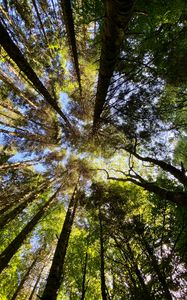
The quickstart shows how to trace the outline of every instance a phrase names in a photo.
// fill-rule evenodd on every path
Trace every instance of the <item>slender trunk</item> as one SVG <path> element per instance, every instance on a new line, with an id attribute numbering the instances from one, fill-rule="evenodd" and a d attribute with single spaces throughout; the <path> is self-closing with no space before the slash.
<path id="1" fill-rule="evenodd" d="M 4 129 L 0 129 L 0 132 L 13 136 L 19 137 L 28 140 L 42 144 L 49 145 L 53 145 L 53 146 L 57 144 L 51 142 L 50 140 L 48 143 L 47 136 L 45 137 L 46 136 L 32 134 L 28 132 L 24 133 L 26 132 L 21 132 L 11 131 Z"/>
<path id="2" fill-rule="evenodd" d="M 38 161 L 31 159 L 33 160 L 26 160 L 23 162 L 11 163 L 0 165 L 0 172 L 1 170 L 14 169 L 19 169 L 21 166 L 21 168 L 24 167 L 31 166 L 39 162 L 36 162 Z"/>
<path id="3" fill-rule="evenodd" d="M 15 300 L 17 297 L 17 296 L 20 292 L 22 288 L 30 273 L 33 268 L 34 267 L 36 263 L 38 258 L 35 258 L 33 262 L 32 263 L 23 277 L 21 281 L 13 295 L 11 299 L 11 300 Z"/>
<path id="4" fill-rule="evenodd" d="M 100 268 L 101 284 L 101 288 L 102 298 L 103 300 L 107 300 L 106 286 L 105 279 L 105 274 L 104 257 L 104 245 L 103 232 L 102 217 L 101 213 L 101 209 L 99 206 L 99 218 L 100 234 Z"/>
<path id="5" fill-rule="evenodd" d="M 133 286 L 131 292 L 134 293 L 135 298 L 139 299 L 140 293 L 139 286 L 141 286 L 142 291 L 143 289 L 143 294 L 140 295 L 145 297 L 143 298 L 147 300 L 152 300 L 154 299 L 150 294 L 144 280 L 142 275 L 135 260 L 133 252 L 128 241 L 126 240 L 124 243 L 124 244 L 127 248 L 128 249 L 124 250 L 121 244 L 117 239 L 115 236 L 112 236 L 114 240 L 116 245 L 119 250 L 122 257 L 125 262 L 124 266 L 127 269 L 130 280 L 131 281 Z M 137 278 L 133 278 L 135 274 Z M 138 285 L 137 279 L 138 278 L 139 283 Z"/>
<path id="6" fill-rule="evenodd" d="M 104 1 L 105 9 L 105 18 L 103 28 L 101 49 L 100 64 L 98 80 L 96 96 L 94 112 L 93 129 L 95 133 L 106 99 L 107 93 L 111 78 L 113 74 L 115 67 L 117 61 L 119 56 L 121 45 L 123 41 L 125 32 L 130 21 L 132 17 L 135 0 L 108 0 Z"/>
<path id="7" fill-rule="evenodd" d="M 0 107 L 1 106 L 6 109 L 9 110 L 15 114 L 16 114 L 21 117 L 22 117 L 24 116 L 20 113 L 22 112 L 20 112 L 11 106 L 10 103 L 2 102 L 4 103 L 0 103 Z"/>
<path id="8" fill-rule="evenodd" d="M 82 291 L 81 300 L 84 300 L 85 298 L 86 286 L 85 288 L 86 278 L 87 266 L 88 254 L 88 250 L 86 253 L 84 267 L 83 274 L 82 287 Z"/>
<path id="9" fill-rule="evenodd" d="M 36 104 L 35 104 L 27 97 L 26 93 L 22 91 L 17 87 L 16 87 L 14 83 L 4 72 L 0 70 L 0 79 L 5 83 L 19 96 L 26 102 L 30 104 L 33 108 L 37 109 L 38 108 Z"/>
<path id="10" fill-rule="evenodd" d="M 167 284 L 165 276 L 160 269 L 157 259 L 154 254 L 152 249 L 146 239 L 142 234 L 141 236 L 140 236 L 143 243 L 151 261 L 152 267 L 157 276 L 160 283 L 162 287 L 164 294 L 165 299 L 170 300 L 172 300 L 172 297 Z M 139 235 L 141 234 L 139 233 L 138 233 Z"/>
<path id="11" fill-rule="evenodd" d="M 38 121 L 33 120 L 30 115 L 26 116 L 24 116 L 21 114 L 18 115 L 21 117 L 20 120 L 21 121 L 25 124 L 28 124 L 30 122 L 40 126 L 45 129 L 47 130 L 49 129 L 53 130 L 54 128 Z M 0 112 L 0 116 L 1 115 L 6 118 L 14 122 L 18 120 L 17 118 L 7 115 L 8 114 L 5 114 L 9 112 L 4 113 Z M 7 107 L 6 107 L 0 103 L 0 106 L 5 107 L 7 110 Z M 11 110 L 13 113 L 17 113 L 15 111 Z"/>
<path id="12" fill-rule="evenodd" d="M 25 226 L 17 236 L 1 254 L 0 257 L 0 273 L 6 268 L 8 264 L 11 259 L 21 246 L 27 237 L 31 232 L 40 220 L 44 215 L 46 211 L 54 201 L 57 195 L 61 188 L 61 186 L 49 199 L 40 209 L 27 225 Z"/>
<path id="13" fill-rule="evenodd" d="M 45 289 L 41 298 L 43 300 L 56 300 L 58 291 L 60 287 L 62 279 L 65 257 L 68 245 L 70 235 L 73 223 L 78 201 L 77 192 L 77 186 L 76 186 L 70 201 L 66 215 L 61 233 L 58 241 L 53 260 L 51 268 L 48 277 Z"/>
<path id="14" fill-rule="evenodd" d="M 7 212 L 9 209 L 13 207 L 18 203 L 22 202 L 26 199 L 31 196 L 32 192 L 33 191 L 28 191 L 23 188 L 23 190 L 19 191 L 20 192 L 16 194 L 16 198 L 14 195 L 15 195 L 15 192 L 11 193 L 6 193 L 6 196 L 5 193 L 0 197 L 0 204 L 1 204 L 3 208 L 0 211 L 0 216 L 4 216 L 2 215 Z M 2 219 L 1 217 L 0 221 Z"/>
<path id="15" fill-rule="evenodd" d="M 77 77 L 77 80 L 79 85 L 80 93 L 82 92 L 81 83 L 80 73 L 78 60 L 78 56 L 76 43 L 75 32 L 74 26 L 72 9 L 70 0 L 61 0 L 61 4 L 63 12 L 64 19 L 67 33 L 71 49 L 73 57 L 74 65 Z"/>
<path id="16" fill-rule="evenodd" d="M 38 285 L 39 281 L 40 281 L 43 270 L 45 267 L 45 265 L 44 265 L 38 276 L 33 288 L 31 293 L 28 299 L 28 300 L 32 300 Z"/>
<path id="17" fill-rule="evenodd" d="M 143 291 L 144 297 L 144 299 L 148 300 L 152 300 L 154 299 L 150 294 L 148 290 L 147 285 L 146 285 L 143 277 L 139 269 L 135 259 L 134 254 L 130 246 L 129 242 L 126 243 L 129 256 L 135 273 L 138 279 Z"/>
<path id="18" fill-rule="evenodd" d="M 47 189 L 46 184 L 38 191 L 34 192 L 30 192 L 29 195 L 27 195 L 26 199 L 16 207 L 0 219 L 0 228 L 3 229 L 3 227 L 9 223 L 12 220 L 27 207 L 28 204 L 34 202 L 32 201 L 36 200 L 38 195 L 41 195 L 39 194 Z"/>
<path id="19" fill-rule="evenodd" d="M 38 91 L 40 93 L 44 96 L 45 99 L 53 108 L 63 119 L 65 123 L 69 129 L 72 129 L 70 122 L 61 110 L 54 99 L 51 96 L 48 91 L 40 80 L 37 76 L 35 72 L 30 65 L 15 43 L 13 42 L 8 33 L 1 22 L 0 20 L 0 43 L 4 49 L 8 54 L 10 57 L 16 64 L 19 68 L 27 77 Z"/>
<path id="20" fill-rule="evenodd" d="M 40 24 L 41 30 L 44 36 L 46 45 L 50 55 L 52 57 L 51 49 L 49 49 L 48 45 L 49 47 L 49 44 L 48 39 L 43 25 L 40 15 L 37 5 L 37 2 L 34 0 L 32 0 L 33 5 L 36 12 L 36 14 Z"/>

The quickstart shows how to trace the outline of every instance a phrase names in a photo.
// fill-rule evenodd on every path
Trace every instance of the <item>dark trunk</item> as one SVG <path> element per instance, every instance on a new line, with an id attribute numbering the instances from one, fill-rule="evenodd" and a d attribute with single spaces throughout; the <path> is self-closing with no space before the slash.
<path id="1" fill-rule="evenodd" d="M 77 192 L 77 186 L 76 186 L 70 201 L 66 215 L 61 233 L 58 241 L 53 260 L 52 264 L 47 281 L 45 289 L 41 298 L 43 300 L 56 300 L 57 298 L 58 291 L 60 287 L 62 280 L 64 264 L 67 249 L 70 235 L 73 223 L 78 201 Z"/>
<path id="2" fill-rule="evenodd" d="M 55 199 L 61 187 L 49 198 L 49 199 L 36 214 L 31 220 L 21 231 L 17 236 L 1 254 L 0 257 L 0 273 L 6 268 L 8 264 L 11 259 L 21 246 L 29 234 L 34 228 L 37 224 L 41 218 L 42 218 L 46 211 Z"/>
<path id="3" fill-rule="evenodd" d="M 33 193 L 32 191 L 29 196 L 25 198 L 27 199 L 21 203 L 16 207 L 5 215 L 0 219 L 0 227 L 1 229 L 17 216 L 20 213 L 26 208 L 28 204 L 34 202 L 32 201 L 36 200 L 37 194 L 39 194 L 45 190 L 46 189 L 46 185 L 40 189 L 40 190 Z"/>
<path id="4" fill-rule="evenodd" d="M 132 179 L 128 181 L 130 181 L 142 187 L 146 190 L 150 192 L 152 192 L 156 194 L 162 198 L 170 201 L 180 206 L 187 206 L 187 193 L 183 192 L 178 192 L 167 190 L 156 185 L 145 181 L 139 182 L 135 180 Z"/>
<path id="5" fill-rule="evenodd" d="M 106 286 L 105 279 L 105 273 L 104 256 L 104 245 L 103 232 L 102 217 L 101 213 L 101 209 L 99 206 L 99 219 L 100 235 L 100 268 L 101 284 L 101 288 L 102 298 L 103 300 L 107 300 Z"/>
<path id="6" fill-rule="evenodd" d="M 16 290 L 11 299 L 11 300 L 15 300 L 17 297 L 17 296 L 22 288 L 30 273 L 37 261 L 37 259 L 36 257 L 30 266 L 25 274 Z"/>
<path id="7" fill-rule="evenodd" d="M 88 252 L 86 252 L 85 260 L 83 274 L 82 287 L 82 291 L 81 300 L 84 300 L 85 298 L 86 286 L 85 288 L 86 278 L 87 264 L 88 256 Z"/>
<path id="8" fill-rule="evenodd" d="M 164 294 L 165 299 L 170 300 L 172 300 L 172 297 L 168 287 L 164 273 L 161 271 L 156 257 L 153 252 L 153 250 L 149 244 L 146 239 L 142 234 L 137 231 L 138 235 L 139 234 L 143 244 L 149 256 L 153 270 L 157 276 L 160 283 L 162 287 Z"/>
<path id="9" fill-rule="evenodd" d="M 139 269 L 137 264 L 132 250 L 130 246 L 129 242 L 125 243 L 127 244 L 128 253 L 133 267 L 133 269 L 138 279 L 143 292 L 144 299 L 147 300 L 152 300 L 154 299 L 150 294 L 148 290 L 147 285 L 146 285 L 143 277 Z"/>
<path id="10" fill-rule="evenodd" d="M 111 78 L 113 74 L 115 66 L 117 62 L 120 52 L 121 45 L 124 37 L 124 34 L 131 19 L 133 12 L 134 4 L 134 0 L 110 0 L 104 1 L 105 9 L 105 18 L 102 36 L 102 40 L 100 61 L 99 76 L 98 80 L 96 97 L 95 104 L 93 126 L 93 130 L 95 133 L 106 99 L 107 93 Z"/>
<path id="11" fill-rule="evenodd" d="M 44 36 L 47 46 L 48 46 L 48 40 L 46 35 L 45 30 L 43 26 L 39 11 L 37 5 L 36 1 L 34 0 L 32 0 L 32 3 L 36 12 L 36 14 L 40 24 L 41 30 Z"/>
<path id="12" fill-rule="evenodd" d="M 125 262 L 125 267 L 127 270 L 129 275 L 130 281 L 131 281 L 133 286 L 132 291 L 137 299 L 141 299 L 139 298 L 142 297 L 146 300 L 153 300 L 154 298 L 155 297 L 151 296 L 147 286 L 141 273 L 141 272 L 138 267 L 136 260 L 134 256 L 133 250 L 132 250 L 128 240 L 123 241 L 123 243 L 126 248 L 126 250 L 125 251 L 121 243 L 119 242 L 115 236 L 112 236 L 118 249 L 119 249 L 123 258 Z M 141 289 L 141 295 L 140 292 L 139 285 Z M 137 281 L 138 278 L 139 284 Z M 135 279 L 134 277 L 135 274 Z"/>
<path id="13" fill-rule="evenodd" d="M 79 66 L 78 60 L 78 56 L 76 42 L 74 24 L 73 19 L 73 15 L 71 5 L 71 1 L 69 0 L 61 0 L 61 4 L 63 12 L 64 20 L 68 37 L 70 46 L 71 48 L 74 64 L 74 66 L 76 73 L 80 91 L 81 94 L 81 82 Z"/>
<path id="14" fill-rule="evenodd" d="M 170 173 L 171 174 L 183 184 L 186 186 L 187 184 L 187 176 L 185 176 L 185 173 L 183 169 L 181 170 L 179 170 L 179 169 L 164 161 L 156 159 L 154 159 L 150 157 L 143 157 L 138 154 L 135 152 L 130 151 L 126 150 L 130 153 L 134 155 L 134 156 L 142 161 L 149 162 L 154 164 L 160 167 L 165 171 Z"/>
<path id="15" fill-rule="evenodd" d="M 40 93 L 44 96 L 45 99 L 53 108 L 63 119 L 68 127 L 71 128 L 71 124 L 69 122 L 67 118 L 61 110 L 54 99 L 51 96 L 48 91 L 40 80 L 37 76 L 35 72 L 32 68 L 19 49 L 15 43 L 13 42 L 8 33 L 0 21 L 0 43 L 6 52 L 7 52 L 10 57 L 16 64 L 19 68 L 27 77 L 38 91 Z"/>

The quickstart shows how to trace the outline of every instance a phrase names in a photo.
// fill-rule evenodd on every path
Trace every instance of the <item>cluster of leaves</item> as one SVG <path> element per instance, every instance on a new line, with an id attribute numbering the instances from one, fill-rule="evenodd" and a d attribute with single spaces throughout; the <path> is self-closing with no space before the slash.
<path id="1" fill-rule="evenodd" d="M 97 0 L 76 1 L 36 0 L 10 1 L 0 1 L 0 39 L 1 49 L 0 68 L 0 140 L 1 144 L 0 165 L 0 208 L 1 216 L 0 251 L 0 281 L 1 299 L 34 299 L 37 295 L 42 299 L 104 299 L 186 299 L 187 232 L 186 228 L 187 185 L 186 128 L 187 28 L 187 8 L 185 0 L 169 1 L 124 1 L 108 0 L 104 2 Z"/>

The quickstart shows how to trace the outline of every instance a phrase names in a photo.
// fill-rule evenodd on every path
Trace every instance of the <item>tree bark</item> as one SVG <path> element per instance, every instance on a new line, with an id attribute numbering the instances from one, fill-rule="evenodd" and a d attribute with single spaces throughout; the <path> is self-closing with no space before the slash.
<path id="1" fill-rule="evenodd" d="M 82 291 L 81 300 L 84 300 L 85 298 L 86 286 L 85 288 L 86 279 L 87 265 L 88 255 L 88 251 L 86 251 L 85 260 L 83 272 L 82 288 Z"/>
<path id="2" fill-rule="evenodd" d="M 100 270 L 101 284 L 101 288 L 102 298 L 103 300 L 107 300 L 106 286 L 105 279 L 105 272 L 104 255 L 104 245 L 103 232 L 102 217 L 101 213 L 101 209 L 99 206 L 99 220 L 100 236 Z"/>
<path id="3" fill-rule="evenodd" d="M 154 254 L 152 249 L 144 236 L 137 231 L 148 254 L 151 261 L 152 267 L 157 276 L 160 283 L 162 287 L 164 294 L 165 299 L 170 300 L 172 300 L 172 297 L 168 287 L 167 282 L 165 276 L 160 269 L 157 259 Z"/>
<path id="4" fill-rule="evenodd" d="M 38 91 L 40 93 L 44 96 L 45 99 L 53 108 L 63 119 L 65 123 L 69 129 L 72 129 L 71 125 L 69 121 L 65 115 L 61 110 L 54 99 L 51 96 L 48 91 L 40 80 L 37 76 L 35 72 L 32 68 L 19 49 L 15 43 L 13 42 L 8 33 L 1 22 L 0 20 L 0 43 L 4 49 L 8 54 L 10 57 L 16 64 L 19 68 L 27 77 Z"/>
<path id="5" fill-rule="evenodd" d="M 48 139 L 48 136 L 36 135 L 29 132 L 14 131 L 10 131 L 5 129 L 0 129 L 0 133 L 1 132 L 5 134 L 7 134 L 9 135 L 18 137 L 35 142 L 46 145 L 54 145 L 52 146 L 56 145 L 56 143 L 52 143 L 51 140 Z"/>
<path id="6" fill-rule="evenodd" d="M 38 106 L 34 103 L 27 97 L 26 93 L 22 91 L 17 87 L 16 87 L 14 83 L 4 72 L 0 70 L 0 79 L 7 85 L 21 98 L 26 102 L 30 104 L 29 105 L 35 109 L 38 109 Z"/>
<path id="7" fill-rule="evenodd" d="M 15 300 L 17 297 L 17 296 L 20 292 L 23 286 L 29 275 L 31 271 L 35 265 L 36 263 L 38 258 L 36 257 L 32 263 L 23 277 L 21 281 L 13 295 L 11 299 L 11 300 Z"/>
<path id="8" fill-rule="evenodd" d="M 105 9 L 105 17 L 102 38 L 101 52 L 99 73 L 94 111 L 93 130 L 95 133 L 106 99 L 107 93 L 111 78 L 113 74 L 115 66 L 119 56 L 120 52 L 121 45 L 124 37 L 125 32 L 130 21 L 132 17 L 134 5 L 134 0 L 108 0 L 104 1 Z"/>
<path id="9" fill-rule="evenodd" d="M 54 201 L 57 195 L 61 188 L 61 187 L 57 189 L 57 190 L 49 199 L 40 209 L 27 225 L 25 226 L 17 236 L 0 255 L 0 273 L 6 268 L 8 264 L 11 259 L 21 246 L 22 244 L 37 224 L 41 218 L 42 218 L 46 211 Z"/>
<path id="10" fill-rule="evenodd" d="M 28 204 L 34 202 L 32 201 L 36 200 L 37 195 L 38 195 L 45 190 L 46 190 L 46 183 L 40 190 L 35 192 L 31 192 L 27 198 L 26 196 L 26 200 L 19 204 L 19 205 L 9 212 L 4 216 L 0 219 L 0 228 L 3 229 L 3 227 L 9 223 L 12 220 L 21 212 L 26 208 Z"/>
<path id="11" fill-rule="evenodd" d="M 61 233 L 58 241 L 53 260 L 51 268 L 48 277 L 45 289 L 41 298 L 43 300 L 55 300 L 57 299 L 58 291 L 60 287 L 62 279 L 65 259 L 67 249 L 70 235 L 73 223 L 76 210 L 78 201 L 77 192 L 77 184 L 76 186 L 73 193 L 73 194 L 69 203 L 68 209 L 66 215 Z"/>
<path id="12" fill-rule="evenodd" d="M 28 300 L 32 300 L 38 285 L 39 281 L 40 281 L 43 270 L 45 267 L 45 265 L 44 265 L 38 276 L 33 288 L 31 293 L 28 299 Z"/>
<path id="13" fill-rule="evenodd" d="M 80 93 L 82 92 L 81 83 L 80 71 L 79 66 L 77 48 L 76 44 L 75 31 L 74 26 L 72 9 L 70 0 L 61 0 L 61 4 L 63 12 L 64 20 L 68 37 L 73 58 L 74 66 L 76 72 L 77 80 L 79 85 Z"/>
<path id="14" fill-rule="evenodd" d="M 129 243 L 128 241 L 127 244 L 126 242 L 127 246 L 127 247 L 129 254 L 130 259 L 133 266 L 134 271 L 138 279 L 143 291 L 144 297 L 144 299 L 148 300 L 152 300 L 154 299 L 150 294 L 148 290 L 148 288 L 141 273 L 139 269 L 136 261 L 135 260 L 133 252 Z"/>

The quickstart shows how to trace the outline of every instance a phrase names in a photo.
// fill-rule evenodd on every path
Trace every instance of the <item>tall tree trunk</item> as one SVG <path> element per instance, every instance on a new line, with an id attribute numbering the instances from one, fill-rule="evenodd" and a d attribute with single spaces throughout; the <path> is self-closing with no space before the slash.
<path id="1" fill-rule="evenodd" d="M 123 245 L 122 247 L 122 242 L 119 242 L 115 236 L 116 235 L 112 235 L 113 239 L 114 239 L 115 243 L 121 254 L 125 263 L 124 265 L 128 272 L 130 280 L 131 281 L 133 286 L 132 289 L 132 293 L 133 291 L 137 299 L 139 299 L 139 296 L 143 296 L 145 300 L 153 300 L 154 298 L 149 292 L 143 277 L 138 267 L 134 254 L 128 241 L 128 240 L 123 241 L 123 242 L 124 246 Z M 143 294 L 140 295 L 140 291 L 139 286 L 140 286 L 143 293 Z M 134 274 L 137 277 L 135 278 L 134 279 Z M 139 284 L 138 285 L 137 278 L 139 282 Z M 124 249 L 124 247 L 125 245 L 126 249 Z"/>
<path id="2" fill-rule="evenodd" d="M 0 166 L 0 172 L 1 170 L 14 169 L 19 169 L 19 168 L 31 166 L 39 162 L 36 162 L 38 161 L 31 159 L 33 160 L 26 160 L 22 162 L 12 163 L 8 163 L 1 165 Z"/>
<path id="3" fill-rule="evenodd" d="M 66 215 L 61 233 L 58 241 L 53 260 L 52 264 L 47 281 L 45 289 L 41 298 L 43 300 L 56 300 L 58 291 L 60 287 L 62 279 L 65 257 L 68 245 L 70 235 L 73 223 L 76 210 L 78 201 L 77 192 L 77 186 L 76 186 L 70 201 Z"/>
<path id="4" fill-rule="evenodd" d="M 61 4 L 63 12 L 64 20 L 68 37 L 71 50 L 73 58 L 74 66 L 76 72 L 78 84 L 79 84 L 80 93 L 82 92 L 81 83 L 80 72 L 78 60 L 78 56 L 76 43 L 75 32 L 74 26 L 72 9 L 70 0 L 61 0 Z"/>
<path id="5" fill-rule="evenodd" d="M 38 109 L 38 106 L 34 103 L 28 98 L 26 93 L 22 91 L 16 86 L 15 85 L 15 84 L 10 77 L 7 76 L 4 72 L 0 70 L 0 79 L 6 84 L 21 98 L 26 102 L 29 103 L 30 106 L 36 109 Z"/>
<path id="6" fill-rule="evenodd" d="M 45 267 L 45 265 L 44 265 L 37 278 L 31 293 L 28 299 L 28 300 L 32 300 L 37 288 L 39 282 L 41 278 L 42 273 Z"/>
<path id="7" fill-rule="evenodd" d="M 38 259 L 38 257 L 36 257 L 32 263 L 23 277 L 21 281 L 13 295 L 11 299 L 11 300 L 15 300 L 17 296 L 20 292 L 23 286 L 29 275 L 31 271 L 35 265 Z"/>
<path id="8" fill-rule="evenodd" d="M 152 300 L 154 299 L 153 296 L 151 296 L 148 290 L 148 288 L 140 271 L 138 267 L 137 263 L 135 259 L 134 254 L 129 243 L 130 242 L 126 242 L 127 247 L 128 251 L 128 254 L 130 258 L 131 262 L 133 266 L 134 271 L 138 279 L 140 284 L 143 291 L 144 297 L 145 300 Z"/>
<path id="9" fill-rule="evenodd" d="M 0 133 L 1 132 L 5 134 L 7 134 L 9 135 L 18 137 L 35 142 L 46 145 L 51 145 L 56 146 L 56 142 L 51 143 L 51 138 L 50 141 L 48 137 L 43 135 L 44 136 L 40 135 L 36 135 L 29 132 L 23 132 L 19 131 L 21 132 L 15 131 L 11 131 L 4 129 L 0 129 Z"/>
<path id="10" fill-rule="evenodd" d="M 34 228 L 37 224 L 41 218 L 42 218 L 46 211 L 54 201 L 57 195 L 61 188 L 61 187 L 57 189 L 57 190 L 49 199 L 40 209 L 27 225 L 25 226 L 17 236 L 0 255 L 0 273 L 6 268 L 8 264 L 11 259 L 21 246 L 29 234 Z"/>
<path id="11" fill-rule="evenodd" d="M 113 74 L 115 66 L 119 56 L 121 46 L 124 36 L 124 34 L 130 21 L 132 17 L 135 0 L 108 0 L 104 1 L 105 11 L 105 17 L 102 35 L 102 40 L 100 62 L 99 75 L 98 80 L 96 96 L 94 112 L 93 130 L 95 133 L 106 99 L 107 93 L 111 78 Z"/>
<path id="12" fill-rule="evenodd" d="M 69 121 L 65 115 L 61 110 L 57 104 L 43 84 L 37 76 L 35 72 L 32 68 L 19 49 L 15 43 L 13 42 L 8 33 L 1 22 L 0 20 L 0 43 L 4 49 L 8 54 L 10 57 L 16 64 L 19 68 L 27 77 L 38 91 L 40 93 L 44 96 L 45 99 L 53 108 L 63 119 L 65 123 L 69 129 L 72 129 L 71 125 Z"/>
<path id="13" fill-rule="evenodd" d="M 100 270 L 101 284 L 101 288 L 102 298 L 103 300 L 107 300 L 106 286 L 105 279 L 105 273 L 104 256 L 104 245 L 103 232 L 102 217 L 101 213 L 101 209 L 99 206 L 99 219 L 100 235 Z"/>
<path id="14" fill-rule="evenodd" d="M 46 43 L 47 47 L 49 43 L 48 42 L 48 41 L 45 30 L 43 26 L 43 25 L 40 15 L 37 5 L 37 2 L 34 0 L 32 0 L 32 3 L 36 12 L 36 14 L 40 24 L 41 30 L 44 36 Z M 50 54 L 51 56 L 51 53 Z"/>
<path id="15" fill-rule="evenodd" d="M 86 286 L 85 288 L 86 278 L 87 267 L 88 255 L 88 251 L 86 251 L 84 266 L 83 273 L 82 287 L 82 291 L 81 300 L 84 300 L 85 298 Z"/>
<path id="16" fill-rule="evenodd" d="M 138 233 L 147 252 L 149 256 L 152 266 L 153 269 L 158 278 L 159 281 L 162 287 L 164 294 L 165 299 L 170 300 L 172 300 L 172 297 L 170 292 L 168 286 L 165 276 L 162 271 L 161 271 L 156 257 L 153 252 L 153 251 L 143 234 L 141 234 L 138 230 L 137 233 Z"/>
<path id="17" fill-rule="evenodd" d="M 21 203 L 16 207 L 12 210 L 3 216 L 0 220 L 0 227 L 1 229 L 17 216 L 17 215 L 25 209 L 29 203 L 32 203 L 35 199 L 36 201 L 37 195 L 38 195 L 45 190 L 46 190 L 47 187 L 46 184 L 39 190 L 34 192 L 30 192 L 28 196 L 27 195 L 26 200 Z"/>

